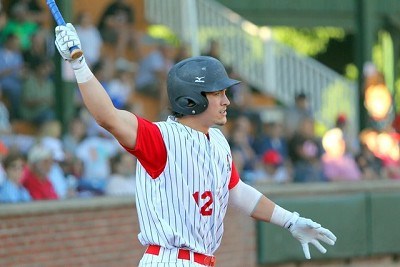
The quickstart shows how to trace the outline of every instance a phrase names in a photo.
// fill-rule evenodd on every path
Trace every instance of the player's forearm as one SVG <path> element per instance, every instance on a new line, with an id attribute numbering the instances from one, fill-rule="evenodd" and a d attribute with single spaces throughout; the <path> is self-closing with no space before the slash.
<path id="1" fill-rule="evenodd" d="M 115 121 L 116 110 L 110 98 L 105 90 L 97 79 L 94 75 L 89 81 L 82 83 L 78 83 L 79 88 L 85 105 L 98 124 L 104 127 L 107 123 Z"/>
<path id="2" fill-rule="evenodd" d="M 107 130 L 107 123 L 115 122 L 116 116 L 116 110 L 109 96 L 103 87 L 98 80 L 93 74 L 87 64 L 83 55 L 82 58 L 70 62 L 73 69 L 84 103 L 86 107 L 99 125 L 105 127 Z"/>
<path id="3" fill-rule="evenodd" d="M 249 216 L 251 216 L 253 212 L 261 198 L 262 194 L 258 191 L 252 187 L 239 180 L 238 184 L 232 189 L 230 190 L 229 203 L 244 213 Z"/>
<path id="4" fill-rule="evenodd" d="M 254 209 L 252 215 L 251 213 L 251 217 L 255 219 L 260 220 L 267 222 L 270 222 L 271 218 L 272 215 L 275 207 L 275 203 L 269 199 L 265 196 L 261 196 L 261 197 L 258 203 Z"/>
<path id="5" fill-rule="evenodd" d="M 272 201 L 268 198 L 262 194 L 256 189 L 248 185 L 241 181 L 230 191 L 230 198 L 229 200 L 232 205 L 253 218 L 259 220 L 273 223 L 278 225 L 283 226 L 291 216 L 292 212 L 287 211 L 277 205 Z"/>
<path id="6" fill-rule="evenodd" d="M 253 214 L 252 212 L 252 217 L 256 219 L 271 223 L 279 226 L 287 228 L 291 220 L 299 214 L 294 213 L 283 208 L 276 204 L 265 196 L 262 197 L 255 208 Z"/>

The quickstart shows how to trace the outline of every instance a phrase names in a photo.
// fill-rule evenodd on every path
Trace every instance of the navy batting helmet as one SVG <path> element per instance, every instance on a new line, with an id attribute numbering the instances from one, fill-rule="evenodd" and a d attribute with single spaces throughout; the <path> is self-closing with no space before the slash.
<path id="1" fill-rule="evenodd" d="M 207 109 L 208 101 L 204 93 L 219 91 L 230 87 L 241 82 L 230 78 L 229 78 L 223 64 L 218 60 L 212 57 L 206 56 L 199 56 L 186 59 L 179 62 L 171 68 L 168 75 L 167 88 L 169 100 L 173 111 L 179 114 L 188 115 L 198 114 Z"/>

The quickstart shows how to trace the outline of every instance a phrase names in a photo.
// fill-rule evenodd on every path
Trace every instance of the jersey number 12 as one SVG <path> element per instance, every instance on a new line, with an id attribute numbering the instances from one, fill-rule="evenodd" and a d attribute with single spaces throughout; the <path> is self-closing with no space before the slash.
<path id="1" fill-rule="evenodd" d="M 213 210 L 211 207 L 213 200 L 212 192 L 210 191 L 206 191 L 201 194 L 199 192 L 195 192 L 193 195 L 194 198 L 197 204 L 199 205 L 203 204 L 200 208 L 200 213 L 204 216 L 211 216 L 213 211 Z M 203 200 L 201 204 L 199 204 L 200 197 L 202 201 Z"/>

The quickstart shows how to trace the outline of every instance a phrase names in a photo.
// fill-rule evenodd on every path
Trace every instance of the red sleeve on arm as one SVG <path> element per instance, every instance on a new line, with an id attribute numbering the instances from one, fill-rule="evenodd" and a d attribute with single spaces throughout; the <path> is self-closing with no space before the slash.
<path id="1" fill-rule="evenodd" d="M 149 121 L 137 116 L 138 121 L 138 125 L 137 138 L 135 147 L 131 149 L 124 147 L 127 151 L 137 157 L 138 160 L 142 165 L 150 176 L 154 179 L 158 177 L 163 171 L 165 167 L 167 159 L 167 151 L 162 136 L 161 132 L 157 125 Z"/>
<path id="2" fill-rule="evenodd" d="M 239 174 L 236 168 L 234 163 L 232 161 L 232 169 L 230 181 L 228 186 L 229 190 L 234 188 L 239 182 L 240 178 Z"/>

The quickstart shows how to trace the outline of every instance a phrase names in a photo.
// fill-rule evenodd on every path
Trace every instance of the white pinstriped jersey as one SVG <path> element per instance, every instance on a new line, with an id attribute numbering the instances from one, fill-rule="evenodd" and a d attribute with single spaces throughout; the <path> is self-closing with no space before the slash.
<path id="1" fill-rule="evenodd" d="M 228 187 L 231 175 L 232 159 L 229 144 L 219 129 L 211 128 L 209 132 L 209 138 L 204 134 L 176 122 L 171 117 L 165 122 L 158 122 L 157 125 L 161 132 L 167 151 L 167 162 L 164 170 L 159 177 L 153 179 L 139 162 L 136 175 L 137 181 L 136 202 L 140 227 L 139 240 L 143 245 L 156 244 L 169 249 L 176 247 L 186 248 L 200 253 L 212 255 L 220 245 L 223 233 L 223 220 L 227 209 L 229 193 Z"/>

